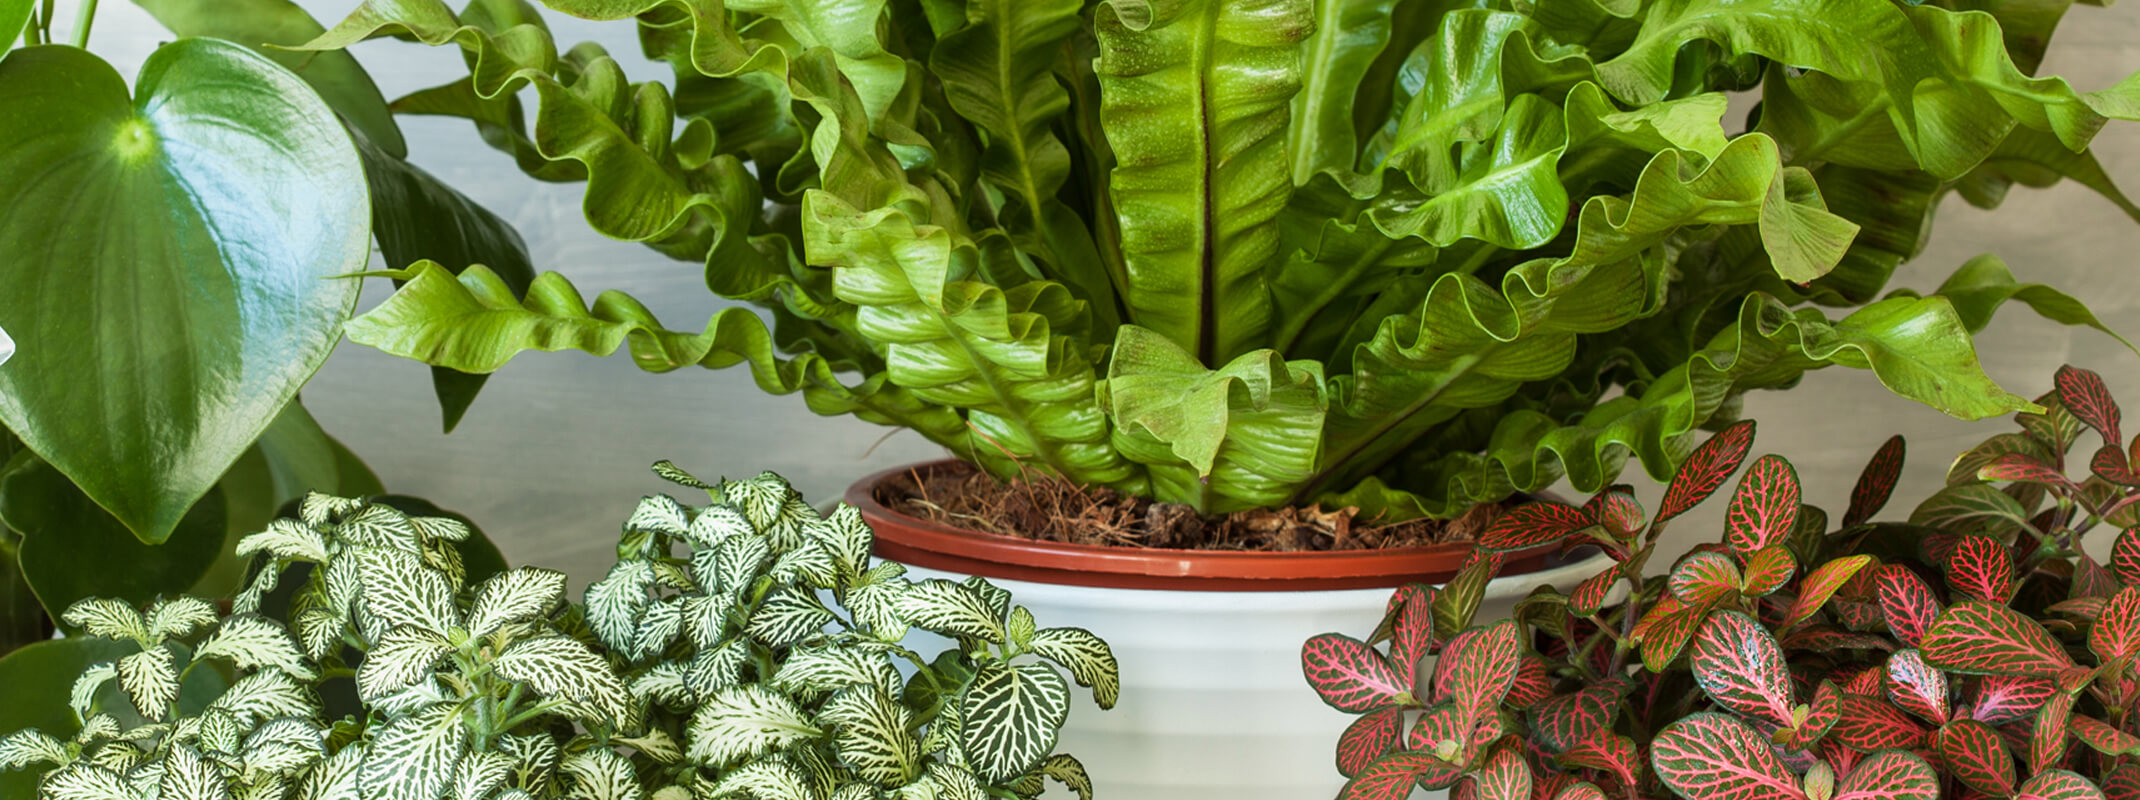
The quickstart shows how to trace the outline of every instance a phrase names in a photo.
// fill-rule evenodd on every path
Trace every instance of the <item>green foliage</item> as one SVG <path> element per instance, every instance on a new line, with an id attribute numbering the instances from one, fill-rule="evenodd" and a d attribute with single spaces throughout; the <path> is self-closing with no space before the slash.
<path id="1" fill-rule="evenodd" d="M 2064 4 L 1657 0 L 1450 4 L 1377 0 L 866 3 L 547 0 L 574 17 L 635 21 L 645 53 L 673 67 L 673 81 L 634 83 L 601 47 L 557 44 L 530 6 L 477 3 L 460 16 L 437 0 L 370 0 L 306 48 L 329 51 L 388 34 L 461 49 L 469 75 L 395 101 L 397 112 L 463 117 L 537 179 L 586 182 L 584 213 L 595 230 L 701 265 L 708 289 L 765 311 L 723 310 L 698 330 L 669 328 L 621 293 L 587 298 L 554 272 L 521 285 L 486 272 L 396 259 L 401 291 L 350 325 L 352 339 L 434 365 L 484 374 L 525 350 L 629 351 L 649 371 L 747 364 L 765 390 L 801 393 L 814 410 L 910 427 L 1003 477 L 1032 469 L 1212 511 L 1317 501 L 1401 516 L 1447 515 L 1567 476 L 1583 492 L 1607 487 L 1631 455 L 1651 477 L 1670 476 L 1696 429 L 1728 421 L 1744 391 L 1792 386 L 1807 369 L 1867 367 L 1891 390 L 1967 419 L 2029 408 L 1982 375 L 1969 336 L 2010 298 L 2062 323 L 2102 326 L 2073 298 L 1976 261 L 1931 295 L 1885 291 L 1890 274 L 1925 247 L 1931 210 L 1950 191 L 1990 207 L 2011 187 L 2074 179 L 2132 211 L 2086 147 L 2107 120 L 2140 117 L 2140 80 L 2087 94 L 2033 72 Z M 1761 95 L 1750 129 L 1722 119 L 1733 90 Z"/>
<path id="2" fill-rule="evenodd" d="M 21 713 L 0 741 L 0 767 L 38 772 L 37 797 L 58 800 L 95 796 L 360 798 L 585 798 L 589 800 L 756 798 L 1037 796 L 1048 778 L 1089 793 L 1089 781 L 1073 757 L 1051 753 L 1069 705 L 1064 668 L 1105 707 L 1114 703 L 1117 665 L 1105 644 L 1080 629 L 1035 629 L 1031 614 L 985 580 L 909 582 L 902 566 L 870 558 L 872 534 L 851 506 L 821 516 L 775 475 L 708 485 L 663 464 L 658 472 L 707 491 L 711 504 L 693 508 L 663 495 L 646 498 L 623 526 L 615 567 L 571 604 L 563 573 L 525 566 L 478 579 L 458 544 L 475 539 L 466 522 L 357 499 L 308 494 L 294 518 L 280 518 L 239 542 L 256 576 L 225 613 L 189 596 L 146 604 L 97 597 L 74 604 L 64 621 L 83 633 L 0 660 L 0 677 L 51 686 L 50 672 L 80 675 L 68 705 Z M 959 641 L 930 661 L 901 642 L 916 627 Z M 346 717 L 321 704 L 351 682 L 364 708 Z M 236 679 L 205 694 L 179 688 L 184 676 L 229 674 Z"/>
<path id="3" fill-rule="evenodd" d="M 1796 471 L 1775 454 L 1755 459 L 1737 479 L 1721 536 L 1682 555 L 1661 575 L 1646 575 L 1665 521 L 1720 489 L 1747 459 L 1753 424 L 1728 427 L 1692 453 L 1668 488 L 1659 520 L 1646 526 L 1630 492 L 1617 487 L 1581 508 L 1549 503 L 1522 505 L 1489 525 L 1479 542 L 1488 551 L 1559 541 L 1601 548 L 1614 562 L 1566 595 L 1544 588 L 1521 601 L 1509 622 L 1522 645 L 1498 653 L 1476 645 L 1493 629 L 1446 624 L 1419 609 L 1466 587 L 1404 587 L 1371 642 L 1325 633 L 1303 645 L 1303 675 L 1329 706 L 1361 717 L 1336 744 L 1346 800 L 1402 800 L 1416 782 L 1433 789 L 1466 779 L 1481 793 L 1515 773 L 1552 800 L 1668 796 L 1704 800 L 1829 800 L 1841 797 L 1933 798 L 1960 795 L 2125 798 L 2140 775 L 2127 757 L 2140 749 L 2140 569 L 2140 488 L 2117 406 L 2096 374 L 2066 366 L 2036 412 L 2017 415 L 2022 432 L 1995 437 L 1959 458 L 1952 481 L 1908 512 L 1909 523 L 1871 521 L 1892 496 L 1906 449 L 1898 436 L 1881 448 L 1860 478 L 1839 528 L 1830 531 L 1827 512 L 1802 502 Z M 2121 529 L 2106 566 L 2084 552 L 2085 535 L 2107 525 Z M 2071 455 L 2085 428 L 2102 439 L 2081 480 Z M 1407 737 L 1385 721 L 1414 711 L 1426 714 Z"/>

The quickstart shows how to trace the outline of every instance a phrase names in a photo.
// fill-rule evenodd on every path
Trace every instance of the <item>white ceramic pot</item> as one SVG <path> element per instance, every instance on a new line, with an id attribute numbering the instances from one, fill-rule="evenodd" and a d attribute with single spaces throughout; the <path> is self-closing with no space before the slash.
<path id="1" fill-rule="evenodd" d="M 1080 692 L 1056 749 L 1078 756 L 1093 778 L 1097 800 L 1322 800 L 1335 797 L 1344 782 L 1333 763 L 1336 739 L 1354 717 L 1325 706 L 1306 684 L 1299 663 L 1301 643 L 1315 634 L 1333 631 L 1364 638 L 1381 620 L 1391 589 L 1266 592 L 1141 590 L 1072 586 L 990 578 L 1030 609 L 1042 627 L 1074 626 L 1090 630 L 1109 642 L 1121 666 L 1122 692 L 1116 708 L 1103 712 Z M 1488 585 L 1478 622 L 1506 617 L 1518 600 L 1545 584 L 1565 591 L 1605 566 L 1601 555 L 1546 570 L 1497 578 Z M 910 576 L 961 579 L 964 575 L 916 568 Z"/>

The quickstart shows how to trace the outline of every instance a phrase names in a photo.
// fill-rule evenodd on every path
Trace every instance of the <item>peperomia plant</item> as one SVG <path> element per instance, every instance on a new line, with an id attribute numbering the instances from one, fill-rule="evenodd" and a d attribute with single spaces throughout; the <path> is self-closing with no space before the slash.
<path id="1" fill-rule="evenodd" d="M 751 309 L 723 309 L 697 331 L 666 328 L 631 297 L 605 291 L 592 305 L 560 274 L 543 273 L 521 299 L 486 269 L 397 262 L 401 291 L 348 327 L 353 340 L 436 365 L 486 374 L 525 349 L 630 352 L 646 370 L 748 365 L 764 390 L 802 393 L 814 411 L 909 427 L 1005 478 L 1027 469 L 1211 511 L 1317 502 L 1395 518 L 1456 512 L 1567 476 L 1583 492 L 1607 486 L 1630 452 L 1657 479 L 1671 475 L 1690 435 L 1752 389 L 1790 387 L 1804 371 L 1835 364 L 1870 369 L 1892 390 L 1968 419 L 2025 407 L 1979 372 L 1969 338 L 2011 296 L 2064 323 L 2097 324 L 2081 306 L 2044 287 L 2027 290 L 1996 260 L 1970 263 L 1929 296 L 1881 295 L 1891 273 L 1925 246 L 1932 209 L 1950 192 L 1989 207 L 2012 186 L 2075 178 L 2140 218 L 2086 148 L 2106 119 L 2140 115 L 2140 80 L 2089 94 L 2033 72 L 2067 3 L 1659 0 L 1528 2 L 1018 0 L 545 0 L 575 17 L 635 21 L 644 53 L 674 68 L 672 83 L 635 83 L 600 46 L 559 47 L 528 3 L 474 0 L 459 16 L 438 0 L 369 0 L 310 47 L 330 50 L 388 34 L 461 49 L 470 74 L 394 102 L 399 113 L 462 116 L 536 179 L 586 182 L 585 214 L 595 230 L 700 265 L 712 293 L 764 306 L 771 329 Z M 1760 94 L 1752 120 L 1724 121 L 1729 91 Z"/>
<path id="2" fill-rule="evenodd" d="M 1872 522 L 1891 496 L 1905 453 L 1899 436 L 1876 452 L 1832 532 L 1827 512 L 1804 503 L 1790 463 L 1771 454 L 1749 464 L 1729 498 L 1722 537 L 1678 558 L 1659 576 L 1643 572 L 1667 523 L 1731 481 L 1752 450 L 1754 424 L 1741 422 L 1713 435 L 1684 462 L 1650 518 L 1626 487 L 1613 487 L 1580 507 L 1544 501 L 1521 506 L 1491 525 L 1473 568 L 1444 587 L 1408 586 L 1394 594 L 1384 624 L 1365 641 L 1328 633 L 1308 641 L 1302 653 L 1307 680 L 1331 706 L 1360 716 L 1337 743 L 1346 800 L 1395 800 L 1420 785 L 1483 800 L 1634 800 L 1675 794 L 1688 800 L 1819 800 L 1938 797 L 2085 800 L 2140 799 L 2140 487 L 2115 406 L 2098 375 L 2068 366 L 2038 412 L 2020 414 L 2021 432 L 1996 436 L 1956 460 L 1947 486 L 1918 504 L 1906 522 Z M 1490 551 L 1555 542 L 1603 549 L 1615 563 L 1564 596 L 1546 587 L 1521 602 L 1514 619 L 1471 627 L 1467 608 L 1497 563 Z M 2084 479 L 2069 479 L 2066 458 L 2086 426 L 2103 438 Z M 2107 522 L 2122 527 L 2107 567 L 2082 550 L 2083 535 Z"/>
<path id="3" fill-rule="evenodd" d="M 301 518 L 283 518 L 241 542 L 260 570 L 226 617 L 194 597 L 159 601 L 143 610 L 106 598 L 82 601 L 66 617 L 91 635 L 132 643 L 135 652 L 88 669 L 71 693 L 80 731 L 65 739 L 32 728 L 0 737 L 0 766 L 44 768 L 39 797 L 52 800 L 284 798 L 682 800 L 749 796 L 761 800 L 965 800 L 1037 796 L 1051 777 L 1090 798 L 1090 783 L 1074 757 L 1051 752 L 1070 699 L 1059 665 L 1109 707 L 1116 696 L 1116 665 L 1105 643 L 1079 628 L 1038 628 L 1031 614 L 987 582 L 908 581 L 902 565 L 870 559 L 871 534 L 852 507 L 822 517 L 775 475 L 707 485 L 663 463 L 656 471 L 711 495 L 704 508 L 649 496 L 625 523 L 616 568 L 570 605 L 562 572 L 520 567 L 466 588 L 452 542 L 469 531 L 452 519 L 408 515 L 384 505 L 315 494 L 304 500 Z M 180 688 L 195 671 L 234 674 L 227 691 L 188 704 Z M 955 637 L 957 645 L 929 659 L 901 644 L 911 628 Z"/>

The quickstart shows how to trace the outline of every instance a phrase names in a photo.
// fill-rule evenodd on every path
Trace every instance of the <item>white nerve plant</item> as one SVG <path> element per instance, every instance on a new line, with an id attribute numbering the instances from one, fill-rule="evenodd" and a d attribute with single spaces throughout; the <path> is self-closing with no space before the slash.
<path id="1" fill-rule="evenodd" d="M 1071 694 L 1059 666 L 1107 708 L 1117 698 L 1117 665 L 1105 642 L 1079 628 L 1043 628 L 1003 590 L 982 581 L 907 580 L 901 564 L 871 561 L 871 532 L 850 506 L 821 517 L 776 475 L 705 484 L 663 463 L 655 471 L 712 497 L 704 508 L 649 496 L 625 524 L 616 566 L 575 604 L 566 601 L 566 575 L 537 567 L 509 570 L 468 589 L 454 543 L 469 532 L 455 520 L 409 516 L 384 505 L 312 494 L 297 519 L 282 519 L 239 543 L 258 571 L 227 617 L 195 597 L 159 601 L 143 611 L 114 600 L 84 600 L 64 616 L 87 634 L 138 644 L 139 652 L 89 668 L 71 694 L 80 732 L 65 740 L 31 728 L 0 737 L 0 767 L 40 769 L 44 800 L 523 800 L 561 798 L 596 800 L 1002 800 L 1037 796 L 1051 777 L 1090 800 L 1090 783 L 1075 758 L 1052 752 Z M 181 700 L 188 673 L 204 668 L 234 677 L 206 704 Z M 929 659 L 901 644 L 911 627 L 950 636 L 957 646 Z"/>

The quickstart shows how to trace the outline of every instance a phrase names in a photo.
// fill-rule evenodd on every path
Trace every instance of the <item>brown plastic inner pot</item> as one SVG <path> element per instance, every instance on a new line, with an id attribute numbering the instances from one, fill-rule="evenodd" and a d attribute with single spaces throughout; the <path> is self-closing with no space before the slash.
<path id="1" fill-rule="evenodd" d="M 1475 549 L 1465 542 L 1380 550 L 1300 552 L 1256 552 L 1145 548 L 1117 548 L 1022 539 L 954 527 L 896 512 L 878 501 L 878 488 L 887 481 L 911 473 L 927 474 L 971 468 L 954 458 L 880 471 L 852 485 L 844 496 L 875 530 L 875 555 L 914 566 L 985 577 L 1051 584 L 1110 588 L 1202 591 L 1296 591 L 1391 588 L 1412 582 L 1441 583 L 1452 577 Z M 1506 553 L 1502 575 L 1526 574 L 1548 566 L 1557 544 Z"/>

